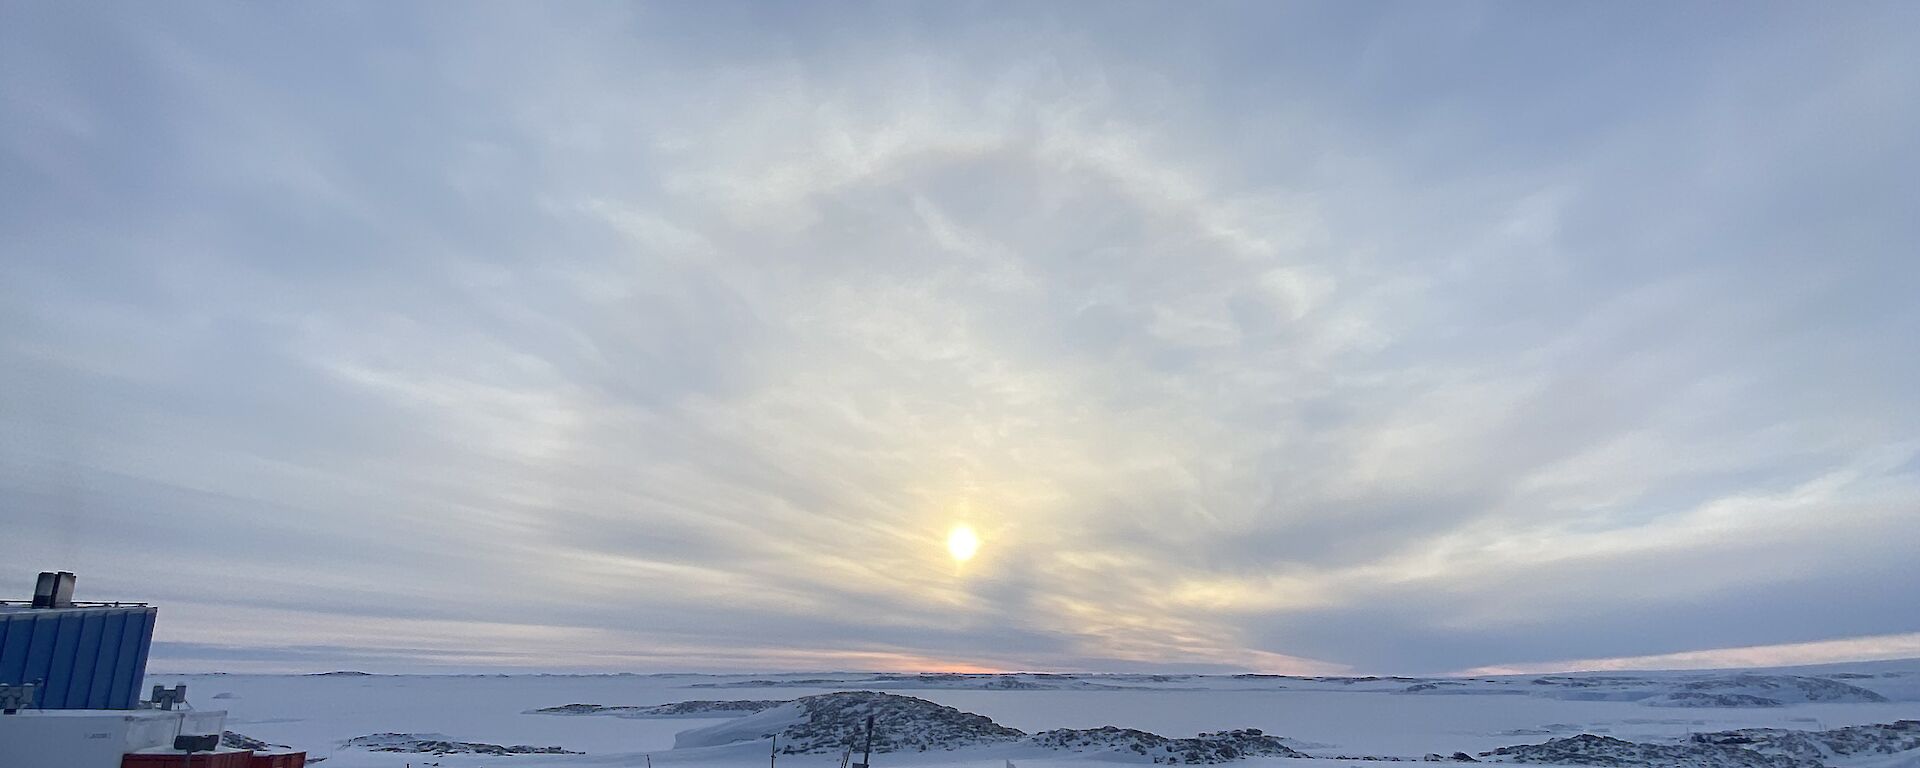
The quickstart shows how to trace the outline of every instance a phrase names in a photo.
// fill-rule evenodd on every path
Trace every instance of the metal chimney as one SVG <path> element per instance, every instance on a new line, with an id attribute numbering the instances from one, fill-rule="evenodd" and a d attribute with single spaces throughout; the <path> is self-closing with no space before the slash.
<path id="1" fill-rule="evenodd" d="M 37 579 L 32 607 L 37 608 L 72 608 L 76 576 L 70 572 L 59 572 L 41 572 Z"/>
<path id="2" fill-rule="evenodd" d="M 73 604 L 73 599 L 77 578 L 74 573 L 62 571 L 56 574 L 55 585 L 52 603 L 54 608 L 71 608 Z"/>
<path id="3" fill-rule="evenodd" d="M 38 576 L 33 599 L 32 607 L 38 609 L 52 607 L 57 575 L 53 572 L 41 572 Z"/>

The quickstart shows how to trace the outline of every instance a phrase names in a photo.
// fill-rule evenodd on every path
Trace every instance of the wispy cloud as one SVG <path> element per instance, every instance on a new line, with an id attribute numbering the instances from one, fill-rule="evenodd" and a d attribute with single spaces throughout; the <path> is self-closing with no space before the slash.
<path id="1" fill-rule="evenodd" d="M 1905 585 L 1920 577 L 1905 531 L 1920 503 L 1920 380 L 1916 193 L 1914 9 L 1898 5 L 1641 18 L 1541 5 L 1221 8 L 1214 16 L 1112 6 L 1097 20 L 1042 6 L 980 16 L 952 9 L 450 6 L 273 8 L 207 4 L 156 11 L 10 6 L 0 16 L 0 527 L 0 579 L 22 583 L 41 566 L 81 570 L 87 592 L 163 602 L 163 667 L 318 668 L 330 652 L 390 668 L 1149 668 L 1412 671 L 1563 668 L 1559 659 L 1723 659 L 1750 645 L 1872 656 L 1920 626 Z M 958 520 L 981 532 L 981 556 L 956 568 L 942 542 Z"/>

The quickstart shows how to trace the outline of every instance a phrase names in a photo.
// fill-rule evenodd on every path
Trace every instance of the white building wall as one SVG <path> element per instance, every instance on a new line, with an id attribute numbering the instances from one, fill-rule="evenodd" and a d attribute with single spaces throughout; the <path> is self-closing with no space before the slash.
<path id="1" fill-rule="evenodd" d="M 226 713 L 146 710 L 24 710 L 14 715 L 0 715 L 0 766 L 7 768 L 119 768 L 123 754 L 137 750 L 171 745 L 176 733 L 195 735 L 221 733 Z"/>

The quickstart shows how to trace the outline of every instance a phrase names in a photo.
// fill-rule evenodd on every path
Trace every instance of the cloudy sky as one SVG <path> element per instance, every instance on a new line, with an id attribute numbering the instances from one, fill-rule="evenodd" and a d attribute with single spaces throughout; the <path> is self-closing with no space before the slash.
<path id="1" fill-rule="evenodd" d="M 1920 52 L 1917 3 L 732 4 L 322 3 L 71 4 L 0 1 L 0 586 L 23 597 L 38 569 L 77 570 L 82 599 L 146 599 L 162 605 L 156 670 L 698 669 L 1039 669 L 1423 672 L 1772 663 L 1920 655 Z M 979 555 L 957 564 L 945 544 L 956 523 L 979 532 Z"/>

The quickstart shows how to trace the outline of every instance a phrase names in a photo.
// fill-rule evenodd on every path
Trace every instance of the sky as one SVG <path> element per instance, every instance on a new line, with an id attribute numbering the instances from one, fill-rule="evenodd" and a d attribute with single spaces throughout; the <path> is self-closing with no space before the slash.
<path id="1" fill-rule="evenodd" d="M 76 570 L 80 599 L 142 599 L 162 606 L 153 668 L 165 671 L 1109 670 L 1413 673 L 1776 664 L 1920 655 L 1920 52 L 1920 4 L 1908 3 L 264 3 L 76 4 L 0 0 L 0 592 L 24 598 L 38 570 Z M 945 545 L 956 524 L 978 534 L 978 555 L 958 563 Z"/>

